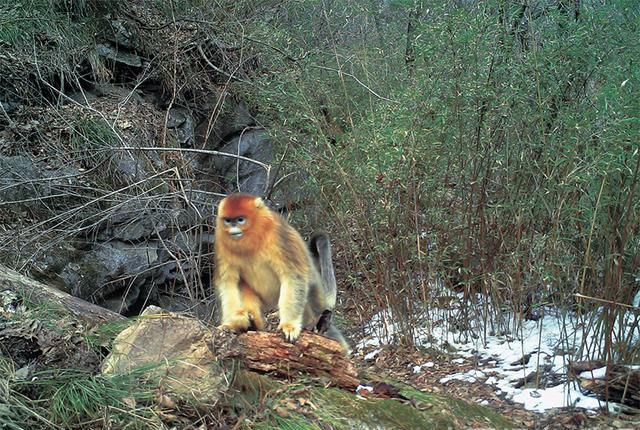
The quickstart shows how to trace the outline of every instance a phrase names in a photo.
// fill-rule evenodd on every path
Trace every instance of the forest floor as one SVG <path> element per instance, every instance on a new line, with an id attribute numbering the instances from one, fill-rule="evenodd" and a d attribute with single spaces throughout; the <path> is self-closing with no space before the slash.
<path id="1" fill-rule="evenodd" d="M 632 416 L 617 416 L 600 411 L 588 410 L 580 408 L 555 408 L 540 412 L 526 410 L 524 405 L 505 398 L 504 394 L 492 386 L 480 381 L 473 382 L 453 379 L 442 384 L 441 380 L 451 375 L 490 367 L 481 363 L 468 360 L 462 363 L 458 360 L 438 361 L 430 368 L 417 372 L 413 371 L 413 363 L 425 361 L 424 353 L 394 347 L 381 351 L 368 369 L 370 373 L 383 373 L 391 378 L 403 381 L 422 391 L 449 395 L 462 400 L 482 404 L 511 419 L 518 428 L 537 429 L 597 428 L 612 429 L 625 429 L 640 428 L 639 418 Z"/>

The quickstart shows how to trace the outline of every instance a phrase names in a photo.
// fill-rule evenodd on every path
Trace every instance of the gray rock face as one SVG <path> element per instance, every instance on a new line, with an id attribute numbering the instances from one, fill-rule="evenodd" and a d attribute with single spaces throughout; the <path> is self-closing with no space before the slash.
<path id="1" fill-rule="evenodd" d="M 134 314 L 145 304 L 162 302 L 167 305 L 166 293 L 173 297 L 176 287 L 197 284 L 200 277 L 199 256 L 209 248 L 210 237 L 201 229 L 194 229 L 194 225 L 202 222 L 195 213 L 185 210 L 144 210 L 132 203 L 120 212 L 113 213 L 95 228 L 91 238 L 77 239 L 63 249 L 55 248 L 36 264 L 37 269 L 32 276 L 41 279 L 53 280 L 65 291 L 119 313 Z M 185 305 L 176 300 L 175 308 L 184 309 Z"/>
<path id="2" fill-rule="evenodd" d="M 145 247 L 138 245 L 134 246 L 121 242 L 115 241 L 98 245 L 93 249 L 80 255 L 79 259 L 66 264 L 59 275 L 74 296 L 89 300 L 98 303 L 111 310 L 121 313 L 126 313 L 138 300 L 143 292 L 149 292 L 147 286 L 148 281 L 153 279 L 154 271 L 147 269 L 158 262 L 158 252 L 153 243 L 147 243 Z"/>
<path id="3" fill-rule="evenodd" d="M 214 165 L 217 173 L 225 184 L 233 184 L 235 189 L 228 187 L 227 192 L 239 191 L 263 196 L 267 188 L 269 178 L 266 170 L 258 164 L 233 157 L 221 157 L 214 158 Z M 273 160 L 273 147 L 268 138 L 267 132 L 262 128 L 247 128 L 233 138 L 219 150 L 222 152 L 237 155 L 268 164 Z"/>
<path id="4" fill-rule="evenodd" d="M 2 174 L 0 177 L 0 201 L 5 202 L 16 201 L 31 197 L 44 197 L 50 194 L 51 188 L 48 182 L 43 180 L 43 174 L 37 167 L 29 157 L 20 156 L 8 157 L 0 156 L 0 171 Z"/>
<path id="5" fill-rule="evenodd" d="M 47 224 L 31 231 L 26 230 L 24 241 L 45 242 L 42 247 L 27 250 L 35 257 L 30 266 L 34 277 L 52 284 L 67 292 L 117 312 L 128 314 L 137 312 L 143 304 L 157 302 L 169 291 L 175 292 L 175 286 L 199 280 L 201 267 L 194 260 L 208 250 L 211 242 L 210 235 L 201 227 L 204 220 L 194 208 L 171 208 L 169 199 L 165 204 L 160 199 L 152 204 L 133 198 L 116 209 L 100 209 L 89 205 L 85 210 L 75 209 L 68 212 L 81 224 L 83 219 L 90 228 L 78 228 L 78 233 L 63 241 L 56 238 L 56 229 Z M 68 167 L 63 170 L 46 170 L 28 157 L 0 157 L 0 209 L 5 211 L 5 220 L 24 218 L 23 212 L 27 211 L 29 216 L 50 217 L 57 207 L 78 206 L 72 198 L 53 196 L 64 186 L 73 188 L 82 184 L 81 174 Z M 145 169 L 139 169 L 130 175 L 146 175 Z M 176 303 L 177 308 L 185 309 L 184 303 Z M 207 214 L 213 211 L 209 208 L 202 211 Z M 58 222 L 52 221 L 51 225 L 56 226 Z"/>
<path id="6" fill-rule="evenodd" d="M 172 130 L 176 138 L 177 143 L 182 147 L 192 147 L 194 142 L 194 123 L 193 118 L 187 110 L 183 108 L 172 108 L 169 112 L 166 125 L 168 129 Z"/>
<path id="7" fill-rule="evenodd" d="M 100 43 L 96 45 L 96 50 L 99 55 L 108 59 L 134 67 L 143 67 L 143 61 L 141 57 L 135 54 L 129 52 L 125 52 L 120 50 L 108 43 Z"/>
<path id="8" fill-rule="evenodd" d="M 0 131 L 0 152 L 10 147 L 13 154 L 23 150 L 28 156 L 0 156 L 0 259 L 10 266 L 31 272 L 33 276 L 77 296 L 125 315 L 137 314 L 147 304 L 163 304 L 166 308 L 195 311 L 211 295 L 209 258 L 212 242 L 211 220 L 219 195 L 239 190 L 263 195 L 270 179 L 261 165 L 232 156 L 238 155 L 269 165 L 273 162 L 273 148 L 266 130 L 259 127 L 246 104 L 235 95 L 233 86 L 219 86 L 210 70 L 202 68 L 202 55 L 166 51 L 169 40 L 190 46 L 198 26 L 189 25 L 166 28 L 156 15 L 139 14 L 139 5 L 132 4 L 128 14 L 108 13 L 86 47 L 86 59 L 78 53 L 77 82 L 58 75 L 56 69 L 46 78 L 55 83 L 55 110 L 49 100 L 28 112 L 30 122 L 22 124 L 24 111 L 35 107 L 24 102 L 16 109 L 11 98 L 0 93 L 0 122 L 7 120 L 14 124 Z M 235 55 L 233 46 L 213 45 L 208 48 L 208 61 L 217 62 L 216 50 L 225 50 L 225 62 Z M 214 155 L 215 150 L 231 156 Z"/>
<path id="9" fill-rule="evenodd" d="M 16 102 L 6 101 L 0 100 L 0 115 L 7 115 L 12 113 L 16 110 L 17 110 L 20 105 L 20 104 Z"/>
<path id="10" fill-rule="evenodd" d="M 220 94 L 210 100 L 206 103 L 205 110 L 216 113 L 217 118 L 212 116 L 204 118 L 196 127 L 196 143 L 198 147 L 207 147 L 212 149 L 216 149 L 223 145 L 225 140 L 233 135 L 241 132 L 244 128 L 257 125 L 255 120 L 244 103 L 238 103 L 234 101 L 228 96 L 224 94 Z M 223 106 L 218 109 L 219 99 L 224 99 Z"/>
<path id="11" fill-rule="evenodd" d="M 0 155 L 0 207 L 16 212 L 27 210 L 33 214 L 43 214 L 50 213 L 53 208 L 66 203 L 67 199 L 63 197 L 49 198 L 54 194 L 59 194 L 59 189 L 68 185 L 69 181 L 79 174 L 78 170 L 68 166 L 46 170 L 41 166 L 35 163 L 31 158 L 24 156 L 13 156 L 7 157 Z"/>

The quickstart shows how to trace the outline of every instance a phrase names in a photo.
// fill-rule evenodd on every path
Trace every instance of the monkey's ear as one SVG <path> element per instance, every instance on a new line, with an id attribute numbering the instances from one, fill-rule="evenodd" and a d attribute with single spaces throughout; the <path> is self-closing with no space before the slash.
<path id="1" fill-rule="evenodd" d="M 257 208 L 267 207 L 264 201 L 259 197 L 256 197 L 255 202 L 256 209 Z"/>

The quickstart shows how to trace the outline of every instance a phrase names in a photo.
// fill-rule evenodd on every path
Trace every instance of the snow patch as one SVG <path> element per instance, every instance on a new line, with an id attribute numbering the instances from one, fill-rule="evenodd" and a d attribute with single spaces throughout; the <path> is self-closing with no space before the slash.
<path id="1" fill-rule="evenodd" d="M 380 352 L 381 350 L 379 349 L 377 349 L 369 353 L 364 356 L 364 360 L 366 361 L 374 359 Z"/>
<path id="2" fill-rule="evenodd" d="M 495 387 L 497 393 L 524 405 L 525 409 L 541 412 L 553 408 L 572 406 L 588 409 L 598 409 L 604 406 L 603 402 L 583 394 L 575 381 L 566 381 L 568 360 L 585 359 L 578 354 L 580 345 L 589 344 L 591 354 L 597 355 L 603 351 L 603 345 L 598 344 L 592 330 L 585 328 L 597 319 L 597 315 L 578 315 L 567 312 L 562 313 L 550 308 L 539 309 L 540 314 L 538 320 L 523 320 L 506 313 L 503 319 L 510 328 L 509 332 L 490 334 L 481 324 L 481 317 L 470 322 L 473 326 L 464 332 L 457 331 L 447 323 L 448 319 L 443 309 L 431 309 L 429 314 L 424 310 L 425 327 L 417 328 L 416 344 L 427 347 L 454 349 L 459 357 L 451 361 L 462 366 L 470 357 L 492 367 L 452 374 L 440 379 L 443 384 L 453 380 L 484 383 Z M 357 348 L 373 345 L 378 346 L 391 343 L 400 331 L 398 326 L 393 323 L 392 313 L 388 310 L 374 316 L 366 329 L 367 341 L 361 341 Z M 624 331 L 635 330 L 628 338 L 639 339 L 638 327 L 631 312 L 621 323 Z M 597 369 L 592 372 L 584 372 L 580 376 L 584 378 L 602 378 L 606 369 Z M 415 374 L 435 364 L 431 362 L 423 365 L 413 365 L 412 369 Z"/>
<path id="3" fill-rule="evenodd" d="M 600 379 L 605 379 L 607 370 L 607 366 L 595 369 L 594 369 L 590 371 L 585 371 L 580 374 L 580 378 L 589 380 Z"/>

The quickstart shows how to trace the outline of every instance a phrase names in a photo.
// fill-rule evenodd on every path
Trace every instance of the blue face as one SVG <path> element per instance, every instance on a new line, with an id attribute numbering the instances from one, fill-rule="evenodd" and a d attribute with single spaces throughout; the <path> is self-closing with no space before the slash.
<path id="1" fill-rule="evenodd" d="M 224 217 L 223 221 L 226 228 L 231 237 L 236 240 L 241 238 L 244 234 L 242 228 L 246 223 L 247 220 L 245 216 L 240 216 L 236 217 Z"/>
<path id="2" fill-rule="evenodd" d="M 246 219 L 243 215 L 235 218 L 228 217 L 225 217 L 223 220 L 225 225 L 228 226 L 244 225 L 246 223 Z"/>

